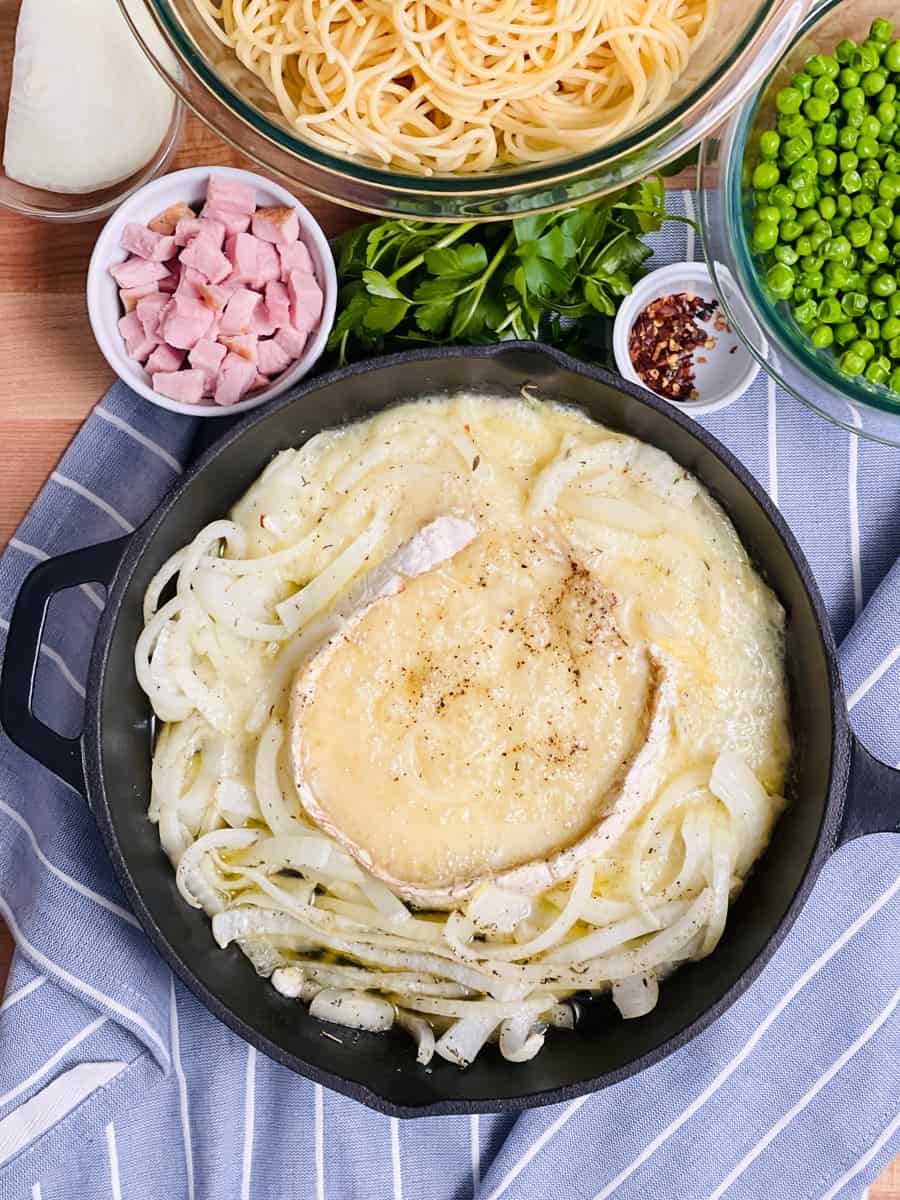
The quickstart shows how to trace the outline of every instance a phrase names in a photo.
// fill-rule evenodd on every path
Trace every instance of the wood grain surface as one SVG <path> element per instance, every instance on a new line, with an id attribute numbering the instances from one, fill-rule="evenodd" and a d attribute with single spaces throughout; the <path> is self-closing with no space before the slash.
<path id="1" fill-rule="evenodd" d="M 50 226 L 0 210 L 0 548 L 5 545 L 74 434 L 114 378 L 94 342 L 88 322 L 84 296 L 87 263 L 101 223 Z M 209 164 L 253 167 L 197 120 L 190 117 L 174 167 Z M 330 236 L 354 224 L 360 218 L 335 204 L 303 194 L 302 198 Z M 900 1156 L 869 1189 L 869 1200 L 900 1200 Z M 0 923 L 0 996 L 3 989 L 13 945 L 9 932 Z M 693 187 L 693 170 L 669 181 L 672 187 Z"/>

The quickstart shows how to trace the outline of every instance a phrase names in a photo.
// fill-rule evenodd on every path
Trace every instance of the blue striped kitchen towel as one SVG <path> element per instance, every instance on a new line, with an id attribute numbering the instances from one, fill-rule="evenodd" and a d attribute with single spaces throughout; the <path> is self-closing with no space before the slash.
<path id="1" fill-rule="evenodd" d="M 85 803 L 3 739 L 0 743 L 0 910 L 18 944 L 0 1019 L 0 1200 L 502 1200 L 856 1200 L 900 1145 L 900 838 L 878 834 L 848 844 L 829 861 L 797 925 L 753 987 L 714 1025 L 668 1060 L 597 1095 L 515 1116 L 449 1117 L 400 1124 L 289 1073 L 242 1043 L 173 979 L 125 906 Z M 885 761 L 900 763 L 900 451 L 856 439 L 819 419 L 761 378 L 737 404 L 702 421 L 764 482 L 798 536 L 819 580 L 838 638 L 855 727 L 868 746 Z M 118 384 L 103 399 L 55 471 L 0 562 L 0 625 L 5 631 L 18 586 L 37 560 L 136 528 L 178 476 L 189 458 L 196 423 L 153 408 Z M 37 677 L 39 713 L 66 733 L 77 731 L 92 631 L 103 596 L 86 585 L 51 613 Z M 659 264 L 695 254 L 691 231 L 673 224 L 655 238 Z"/>

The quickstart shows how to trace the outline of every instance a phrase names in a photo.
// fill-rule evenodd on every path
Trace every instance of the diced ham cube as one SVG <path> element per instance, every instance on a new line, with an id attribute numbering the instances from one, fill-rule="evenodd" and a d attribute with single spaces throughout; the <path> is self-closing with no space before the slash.
<path id="1" fill-rule="evenodd" d="M 200 301 L 182 293 L 175 293 L 160 318 L 160 337 L 175 348 L 190 349 L 202 338 L 208 334 L 214 322 L 213 312 Z"/>
<path id="2" fill-rule="evenodd" d="M 178 222 L 185 217 L 193 217 L 193 211 L 185 201 L 179 201 L 159 214 L 148 223 L 148 227 L 151 231 L 168 236 L 175 234 Z"/>
<path id="3" fill-rule="evenodd" d="M 258 342 L 257 351 L 257 367 L 265 376 L 273 376 L 281 374 L 293 361 L 292 357 L 279 345 L 275 339 L 266 339 Z"/>
<path id="4" fill-rule="evenodd" d="M 288 275 L 291 270 L 300 270 L 311 274 L 315 273 L 311 257 L 307 248 L 302 241 L 296 241 L 288 245 L 277 245 L 277 250 L 281 264 L 281 277 L 283 281 L 287 280 Z"/>
<path id="5" fill-rule="evenodd" d="M 217 315 L 222 313 L 231 294 L 221 285 L 217 285 L 205 283 L 196 284 L 198 298 Z"/>
<path id="6" fill-rule="evenodd" d="M 238 213 L 252 217 L 256 209 L 256 190 L 251 186 L 223 176 L 210 175 L 208 183 L 206 202 L 207 206 L 226 208 Z"/>
<path id="7" fill-rule="evenodd" d="M 150 355 L 145 365 L 147 371 L 151 373 L 160 372 L 175 372 L 181 367 L 185 357 L 185 350 L 176 349 L 165 343 L 159 343 Z"/>
<path id="8" fill-rule="evenodd" d="M 250 234 L 238 233 L 225 239 L 225 253 L 232 263 L 232 270 L 228 278 L 229 282 L 240 283 L 255 287 L 260 268 L 260 260 L 259 247 L 265 245 Z"/>
<path id="9" fill-rule="evenodd" d="M 227 353 L 218 372 L 214 396 L 214 403 L 225 406 L 235 404 L 247 393 L 254 384 L 258 374 L 256 364 L 237 354 Z"/>
<path id="10" fill-rule="evenodd" d="M 315 329 L 321 316 L 324 302 L 323 294 L 314 277 L 308 273 L 293 269 L 289 274 L 287 283 L 291 306 L 291 314 L 292 324 L 298 331 L 308 333 Z"/>
<path id="11" fill-rule="evenodd" d="M 230 261 L 217 245 L 214 234 L 203 231 L 194 238 L 187 247 L 181 251 L 179 258 L 183 266 L 192 267 L 201 272 L 213 285 L 220 282 L 231 274 L 232 266 Z"/>
<path id="12" fill-rule="evenodd" d="M 270 281 L 265 288 L 265 304 L 270 322 L 276 328 L 290 325 L 290 302 L 287 289 L 284 284 L 279 281 Z"/>
<path id="13" fill-rule="evenodd" d="M 293 359 L 299 358 L 302 354 L 306 344 L 307 338 L 306 334 L 296 330 L 291 326 L 286 326 L 278 330 L 274 339 L 277 345 Z"/>
<path id="14" fill-rule="evenodd" d="M 175 241 L 178 246 L 186 247 L 195 238 L 201 234 L 208 234 L 211 240 L 215 241 L 217 248 L 221 250 L 226 234 L 225 226 L 220 222 L 203 216 L 197 217 L 191 212 L 189 216 L 185 216 L 178 224 L 175 231 Z"/>
<path id="15" fill-rule="evenodd" d="M 299 218 L 295 209 L 287 206 L 274 206 L 258 208 L 252 217 L 252 232 L 254 236 L 270 243 L 285 245 L 296 242 L 299 236 Z"/>
<path id="16" fill-rule="evenodd" d="M 118 329 L 125 342 L 127 354 L 140 362 L 144 362 L 158 343 L 159 338 L 149 337 L 145 334 L 142 323 L 135 309 L 118 320 Z"/>
<path id="17" fill-rule="evenodd" d="M 229 337 L 225 336 L 220 337 L 220 343 L 226 348 L 229 353 L 236 354 L 255 364 L 257 363 L 257 334 L 247 333 Z"/>
<path id="18" fill-rule="evenodd" d="M 174 237 L 155 233 L 145 226 L 137 223 L 125 224 L 120 240 L 121 246 L 131 253 L 149 261 L 163 263 L 174 256 L 176 249 Z"/>
<path id="19" fill-rule="evenodd" d="M 204 377 L 201 371 L 188 369 L 171 372 L 157 372 L 152 375 L 152 386 L 156 392 L 175 401 L 187 404 L 197 404 L 203 399 Z"/>
<path id="20" fill-rule="evenodd" d="M 140 257 L 133 256 L 123 262 L 113 264 L 109 267 L 109 272 L 121 288 L 132 288 L 159 281 L 165 278 L 169 273 L 168 269 L 163 263 L 151 261 Z"/>
<path id="21" fill-rule="evenodd" d="M 202 371 L 205 377 L 204 391 L 210 395 L 214 391 L 217 373 L 220 366 L 227 352 L 225 346 L 208 338 L 203 338 L 189 351 L 188 360 L 191 368 Z"/>
<path id="22" fill-rule="evenodd" d="M 251 221 L 250 216 L 236 213 L 231 210 L 219 208 L 212 210 L 207 204 L 201 211 L 201 217 L 207 218 L 218 221 L 225 227 L 226 237 L 248 232 Z"/>
<path id="23" fill-rule="evenodd" d="M 275 333 L 277 327 L 271 322 L 266 305 L 260 296 L 258 303 L 252 313 L 249 328 L 249 332 L 262 336 L 269 336 Z"/>
<path id="24" fill-rule="evenodd" d="M 258 391 L 269 386 L 271 381 L 264 374 L 257 373 L 256 377 L 248 390 L 250 392 Z"/>
<path id="25" fill-rule="evenodd" d="M 262 302 L 259 294 L 249 289 L 243 288 L 234 292 L 228 300 L 220 324 L 221 333 L 229 336 L 249 332 L 251 328 L 256 308 Z"/>
<path id="26" fill-rule="evenodd" d="M 159 285 L 155 282 L 151 282 L 137 287 L 120 289 L 119 293 L 122 304 L 126 313 L 130 312 L 135 309 L 138 301 L 149 295 L 156 294 L 159 290 Z"/>
<path id="27" fill-rule="evenodd" d="M 143 328 L 144 335 L 149 338 L 159 339 L 159 324 L 161 312 L 169 302 L 168 297 L 162 293 L 157 292 L 149 296 L 142 298 L 138 303 L 135 310 Z"/>
<path id="28" fill-rule="evenodd" d="M 268 243 L 260 241 L 257 248 L 258 266 L 257 275 L 253 285 L 258 289 L 263 289 L 267 283 L 280 279 L 280 263 L 275 246 Z"/>

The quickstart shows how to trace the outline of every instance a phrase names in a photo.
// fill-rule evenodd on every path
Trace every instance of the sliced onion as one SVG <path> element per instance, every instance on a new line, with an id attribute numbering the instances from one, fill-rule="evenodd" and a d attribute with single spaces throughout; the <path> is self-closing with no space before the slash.
<path id="1" fill-rule="evenodd" d="M 267 942 L 251 940 L 238 940 L 239 947 L 252 964 L 257 974 L 265 978 L 270 978 L 275 970 L 287 966 L 289 961 L 284 955 L 279 948 Z"/>
<path id="2" fill-rule="evenodd" d="M 665 530 L 662 524 L 653 514 L 635 504 L 617 498 L 594 495 L 581 495 L 575 492 L 568 495 L 564 501 L 566 510 L 574 515 L 607 527 L 635 534 L 641 537 L 648 538 L 657 536 Z"/>
<path id="3" fill-rule="evenodd" d="M 203 872 L 204 859 L 215 849 L 241 849 L 252 845 L 260 835 L 254 830 L 221 829 L 203 835 L 187 849 L 181 857 L 176 870 L 176 885 L 183 898 L 193 907 L 202 908 L 210 915 L 222 911 L 224 904 L 220 891 L 210 885 Z"/>
<path id="4" fill-rule="evenodd" d="M 508 1061 L 515 1063 L 530 1061 L 539 1053 L 544 1043 L 544 1029 L 535 1030 L 533 1016 L 528 1012 L 503 1020 L 500 1026 L 499 1039 L 499 1047 L 502 1057 Z"/>
<path id="5" fill-rule="evenodd" d="M 249 906 L 239 906 L 215 914 L 212 919 L 212 931 L 217 944 L 223 949 L 236 940 L 253 939 L 276 935 L 293 935 L 299 938 L 307 948 L 313 948 L 303 937 L 305 931 L 301 923 L 287 914 L 270 911 Z"/>
<path id="6" fill-rule="evenodd" d="M 555 1004 L 543 1014 L 543 1018 L 551 1027 L 568 1030 L 574 1030 L 576 1023 L 576 1014 L 571 1004 L 562 1002 Z"/>
<path id="7" fill-rule="evenodd" d="M 673 901 L 667 904 L 656 907 L 651 920 L 639 915 L 610 925 L 556 947 L 546 955 L 544 961 L 563 963 L 586 962 L 614 950 L 624 943 L 659 929 L 663 923 L 674 920 L 688 909 L 688 903 L 683 901 Z"/>
<path id="8" fill-rule="evenodd" d="M 650 1012 L 657 1004 L 659 992 L 658 982 L 655 974 L 633 976 L 614 982 L 612 986 L 612 999 L 624 1019 L 638 1018 Z"/>
<path id="9" fill-rule="evenodd" d="M 310 1014 L 318 1019 L 351 1028 L 376 1032 L 386 1032 L 393 1026 L 395 1015 L 394 1006 L 383 998 L 370 993 L 335 989 L 324 989 L 318 992 L 310 1004 Z"/>
<path id="10" fill-rule="evenodd" d="M 492 1016 L 471 1016 L 455 1022 L 441 1037 L 435 1045 L 435 1052 L 444 1059 L 462 1068 L 468 1067 L 483 1047 L 499 1023 L 498 1019 Z"/>
<path id="11" fill-rule="evenodd" d="M 305 980 L 303 972 L 292 966 L 276 968 L 271 977 L 271 982 L 279 993 L 289 998 L 295 999 L 300 996 Z"/>
<path id="12" fill-rule="evenodd" d="M 382 916 L 394 924 L 402 924 L 409 921 L 411 917 L 410 911 L 398 897 L 380 880 L 365 871 L 360 871 L 359 888 Z"/>
<path id="13" fill-rule="evenodd" d="M 466 916 L 474 928 L 482 932 L 503 933 L 512 933 L 520 923 L 531 915 L 533 904 L 531 898 L 502 888 L 492 884 L 487 884 L 480 888 L 469 902 L 466 909 Z"/>
<path id="14" fill-rule="evenodd" d="M 416 1042 L 417 1048 L 416 1060 L 419 1064 L 427 1066 L 431 1061 L 434 1055 L 436 1042 L 434 1032 L 426 1019 L 402 1010 L 397 1010 L 396 1023 L 410 1034 Z"/>
<path id="15" fill-rule="evenodd" d="M 761 783 L 743 759 L 732 750 L 723 750 L 713 768 L 709 783 L 710 790 L 725 805 L 738 827 L 736 870 L 743 876 L 764 848 L 773 814 L 774 807 Z"/>

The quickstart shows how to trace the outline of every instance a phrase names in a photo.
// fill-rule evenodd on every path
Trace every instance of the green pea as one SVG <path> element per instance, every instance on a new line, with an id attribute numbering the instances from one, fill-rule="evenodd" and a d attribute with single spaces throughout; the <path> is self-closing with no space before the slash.
<path id="1" fill-rule="evenodd" d="M 892 241 L 900 241 L 900 215 L 895 216 L 891 227 L 890 234 Z"/>
<path id="2" fill-rule="evenodd" d="M 838 135 L 838 130 L 836 125 L 831 122 L 826 122 L 819 125 L 814 132 L 814 144 L 821 146 L 831 146 L 837 143 Z"/>
<path id="3" fill-rule="evenodd" d="M 899 291 L 891 296 L 887 300 L 889 315 L 900 317 L 900 291 Z"/>
<path id="4" fill-rule="evenodd" d="M 867 339 L 856 339 L 850 343 L 848 349 L 857 354 L 866 362 L 871 361 L 875 356 L 875 346 Z"/>
<path id="5" fill-rule="evenodd" d="M 878 322 L 866 314 L 860 321 L 862 337 L 874 342 L 880 339 L 880 327 Z"/>
<path id="6" fill-rule="evenodd" d="M 804 160 L 800 160 L 795 164 L 790 173 L 788 179 L 789 186 L 796 191 L 800 188 L 810 186 L 813 182 L 813 176 L 803 167 L 799 164 Z"/>
<path id="7" fill-rule="evenodd" d="M 888 318 L 888 306 L 886 301 L 882 298 L 876 298 L 869 304 L 869 313 L 875 319 L 881 322 Z"/>
<path id="8" fill-rule="evenodd" d="M 837 85 L 832 78 L 824 77 L 817 78 L 813 85 L 811 98 L 824 101 L 829 107 L 834 105 L 840 97 L 840 91 Z"/>
<path id="9" fill-rule="evenodd" d="M 819 182 L 819 187 L 820 193 L 824 196 L 836 197 L 839 190 L 836 180 L 832 177 L 824 177 L 820 175 Z"/>
<path id="10" fill-rule="evenodd" d="M 812 297 L 812 291 L 808 286 L 800 284 L 796 284 L 793 289 L 791 299 L 796 303 L 803 303 L 809 301 Z"/>
<path id="11" fill-rule="evenodd" d="M 804 271 L 800 278 L 800 281 L 802 285 L 810 288 L 811 292 L 816 293 L 822 287 L 824 280 L 823 274 L 819 270 L 811 269 Z"/>
<path id="12" fill-rule="evenodd" d="M 810 207 L 798 212 L 796 218 L 797 221 L 805 232 L 809 231 L 819 223 L 819 215 L 817 209 L 813 207 Z"/>
<path id="13" fill-rule="evenodd" d="M 839 164 L 842 172 L 850 171 L 856 169 L 859 163 L 859 156 L 853 151 L 844 151 L 839 156 Z"/>
<path id="14" fill-rule="evenodd" d="M 787 87 L 780 90 L 776 95 L 776 107 L 779 112 L 786 115 L 791 115 L 799 112 L 803 99 L 801 92 L 796 87 Z"/>
<path id="15" fill-rule="evenodd" d="M 871 199 L 871 193 L 876 192 L 881 175 L 880 171 L 867 168 L 861 172 L 862 185 L 866 195 Z"/>
<path id="16" fill-rule="evenodd" d="M 876 96 L 883 90 L 887 82 L 887 76 L 883 70 L 875 69 L 870 71 L 862 77 L 861 84 L 862 89 L 865 95 L 869 97 Z"/>
<path id="17" fill-rule="evenodd" d="M 818 211 L 824 221 L 828 221 L 836 215 L 837 207 L 835 199 L 830 196 L 824 196 L 820 198 L 818 205 Z"/>
<path id="18" fill-rule="evenodd" d="M 841 304 L 834 298 L 826 298 L 820 302 L 818 315 L 820 322 L 830 325 L 836 325 L 845 321 L 846 315 Z"/>
<path id="19" fill-rule="evenodd" d="M 840 216 L 847 217 L 851 216 L 853 211 L 851 198 L 841 193 L 837 198 L 838 212 Z"/>
<path id="20" fill-rule="evenodd" d="M 819 289 L 820 298 L 836 298 L 838 289 L 826 283 Z"/>
<path id="21" fill-rule="evenodd" d="M 894 150 L 889 150 L 884 157 L 884 165 L 885 171 L 892 174 L 896 174 L 900 173 L 900 154 Z"/>
<path id="22" fill-rule="evenodd" d="M 898 337 L 890 340 L 887 345 L 888 352 L 894 360 L 900 359 L 900 337 Z"/>
<path id="23" fill-rule="evenodd" d="M 854 149 L 859 136 L 858 130 L 845 125 L 839 130 L 837 141 L 838 146 L 843 149 Z"/>
<path id="24" fill-rule="evenodd" d="M 840 235 L 831 239 L 823 245 L 822 250 L 823 257 L 830 260 L 837 261 L 846 260 L 851 252 L 851 246 L 847 237 Z"/>
<path id="25" fill-rule="evenodd" d="M 794 194 L 793 190 L 784 184 L 779 184 L 773 188 L 769 199 L 772 204 L 777 206 L 784 215 L 784 210 L 789 206 L 794 205 Z"/>
<path id="26" fill-rule="evenodd" d="M 867 365 L 865 372 L 865 378 L 870 382 L 876 385 L 883 385 L 887 380 L 889 376 L 889 369 L 879 362 L 872 362 Z"/>
<path id="27" fill-rule="evenodd" d="M 884 103 L 891 103 L 897 98 L 897 85 L 893 82 L 889 82 L 886 86 L 881 95 L 881 101 Z"/>
<path id="28" fill-rule="evenodd" d="M 851 351 L 845 351 L 839 358 L 838 363 L 840 370 L 848 376 L 857 376 L 863 373 L 865 366 L 864 360 L 858 355 Z"/>
<path id="29" fill-rule="evenodd" d="M 865 93 L 861 87 L 852 87 L 845 90 L 841 98 L 841 105 L 847 112 L 858 111 L 864 108 L 866 99 Z"/>
<path id="30" fill-rule="evenodd" d="M 861 74 L 872 71 L 877 65 L 879 61 L 879 52 L 877 48 L 864 44 L 858 47 L 851 56 L 850 63 L 851 67 Z"/>
<path id="31" fill-rule="evenodd" d="M 833 151 L 826 147 L 821 147 L 817 150 L 816 157 L 817 165 L 819 173 L 826 176 L 833 174 L 837 167 L 837 157 Z"/>
<path id="32" fill-rule="evenodd" d="M 795 242 L 794 252 L 797 260 L 801 258 L 805 259 L 811 256 L 813 249 L 811 236 L 804 234 Z M 791 249 L 791 247 L 782 247 L 785 249 Z M 786 265 L 793 265 L 791 262 Z M 785 261 L 780 258 L 779 261 Z"/>
<path id="33" fill-rule="evenodd" d="M 876 117 L 883 126 L 895 123 L 897 114 L 897 106 L 891 101 L 886 101 L 882 100 L 879 104 L 876 110 Z"/>
<path id="34" fill-rule="evenodd" d="M 892 73 L 900 73 L 900 41 L 893 41 L 886 50 L 882 61 L 885 68 Z"/>
<path id="35" fill-rule="evenodd" d="M 759 144 L 760 155 L 764 159 L 772 160 L 777 158 L 781 141 L 780 136 L 775 130 L 766 130 L 760 135 Z"/>
<path id="36" fill-rule="evenodd" d="M 792 203 L 782 210 L 782 221 L 793 221 L 797 219 L 798 213 L 796 208 Z"/>
<path id="37" fill-rule="evenodd" d="M 790 87 L 799 92 L 804 100 L 809 98 L 812 93 L 813 83 L 813 77 L 804 71 L 797 74 L 791 79 Z"/>
<path id="38" fill-rule="evenodd" d="M 813 325 L 816 319 L 817 313 L 817 306 L 814 300 L 807 299 L 794 308 L 794 318 L 801 327 L 807 328 Z M 798 289 L 795 289 L 795 300 L 796 294 Z"/>
<path id="39" fill-rule="evenodd" d="M 886 272 L 882 272 L 874 276 L 871 283 L 871 290 L 876 296 L 887 297 L 895 293 L 897 289 L 897 281 L 894 276 Z"/>
<path id="40" fill-rule="evenodd" d="M 838 289 L 843 289 L 848 287 L 850 283 L 850 273 L 846 267 L 841 263 L 835 262 L 828 262 L 825 267 L 824 277 L 830 285 Z"/>
<path id="41" fill-rule="evenodd" d="M 795 280 L 794 272 L 789 267 L 779 263 L 769 269 L 766 276 L 766 281 L 772 294 L 779 299 L 789 299 L 793 291 Z"/>
<path id="42" fill-rule="evenodd" d="M 780 179 L 780 172 L 778 168 L 774 163 L 767 161 L 763 161 L 758 164 L 754 170 L 752 178 L 753 186 L 761 190 L 769 190 L 777 185 Z"/>
<path id="43" fill-rule="evenodd" d="M 874 264 L 882 265 L 890 258 L 890 252 L 885 243 L 878 242 L 873 239 L 863 250 L 864 255 Z"/>
<path id="44" fill-rule="evenodd" d="M 873 261 L 866 261 L 861 264 L 860 272 L 863 277 L 867 277 L 876 273 L 879 266 Z"/>
<path id="45" fill-rule="evenodd" d="M 871 226 L 866 222 L 860 219 L 856 219 L 849 222 L 846 227 L 846 235 L 852 246 L 860 248 L 864 246 L 871 240 L 872 234 Z"/>
<path id="46" fill-rule="evenodd" d="M 866 136 L 859 136 L 855 150 L 856 154 L 859 159 L 875 159 L 879 152 L 879 143 L 873 138 Z"/>
<path id="47" fill-rule="evenodd" d="M 829 239 L 833 235 L 830 226 L 827 231 L 818 231 L 814 228 L 809 235 L 810 244 L 812 253 L 818 251 Z"/>
<path id="48" fill-rule="evenodd" d="M 880 327 L 880 335 L 883 340 L 888 341 L 896 337 L 900 336 L 900 318 L 894 316 L 890 316 L 881 322 Z"/>
<path id="49" fill-rule="evenodd" d="M 855 42 L 850 39 L 845 38 L 840 41 L 835 48 L 834 52 L 834 56 L 839 64 L 844 64 L 848 62 L 851 56 L 857 47 Z"/>
<path id="50" fill-rule="evenodd" d="M 832 345 L 834 340 L 834 334 L 832 329 L 829 325 L 819 324 L 815 328 L 810 335 L 810 339 L 815 347 L 825 349 Z"/>
<path id="51" fill-rule="evenodd" d="M 807 185 L 797 189 L 795 203 L 798 210 L 808 210 L 814 208 L 818 197 L 815 187 L 811 185 Z"/>
<path id="52" fill-rule="evenodd" d="M 865 120 L 866 114 L 864 107 L 846 112 L 844 119 L 845 125 L 859 134 L 859 132 Z"/>
<path id="53" fill-rule="evenodd" d="M 867 297 L 862 293 L 858 292 L 848 291 L 843 296 L 841 302 L 843 308 L 848 317 L 853 317 L 862 315 L 866 311 L 868 304 Z"/>
<path id="54" fill-rule="evenodd" d="M 893 371 L 887 383 L 887 387 L 892 391 L 896 393 L 900 393 L 900 369 Z"/>
<path id="55" fill-rule="evenodd" d="M 864 113 L 858 128 L 859 136 L 870 137 L 877 140 L 881 132 L 881 123 L 877 118 L 870 113 Z"/>
<path id="56" fill-rule="evenodd" d="M 846 320 L 835 326 L 835 339 L 839 346 L 845 346 L 858 337 L 859 330 L 855 322 L 851 320 Z"/>
<path id="57" fill-rule="evenodd" d="M 837 78 L 837 82 L 840 88 L 845 91 L 858 86 L 860 79 L 859 73 L 854 67 L 847 65 L 842 68 Z"/>
<path id="58" fill-rule="evenodd" d="M 872 41 L 885 45 L 890 42 L 893 32 L 893 28 L 890 22 L 883 18 L 875 18 L 870 26 L 869 37 Z"/>
<path id="59" fill-rule="evenodd" d="M 891 173 L 884 174 L 880 180 L 878 190 L 880 198 L 892 202 L 900 196 L 900 175 Z"/>
<path id="60" fill-rule="evenodd" d="M 853 194 L 859 191 L 862 187 L 862 180 L 859 171 L 854 169 L 845 171 L 841 176 L 841 186 L 847 194 Z"/>
<path id="61" fill-rule="evenodd" d="M 894 219 L 892 209 L 885 205 L 881 205 L 873 207 L 869 215 L 869 219 L 874 227 L 887 231 L 892 227 Z"/>
<path id="62" fill-rule="evenodd" d="M 872 240 L 880 242 L 887 242 L 888 231 L 881 227 L 876 227 L 873 231 Z"/>
<path id="63" fill-rule="evenodd" d="M 783 220 L 780 227 L 780 236 L 782 241 L 787 242 L 795 241 L 803 232 L 802 226 L 795 220 Z"/>
<path id="64" fill-rule="evenodd" d="M 809 148 L 804 139 L 798 136 L 795 136 L 788 139 L 782 147 L 781 156 L 782 161 L 785 166 L 791 166 L 804 156 Z"/>
<path id="65" fill-rule="evenodd" d="M 812 97 L 805 101 L 803 108 L 804 113 L 812 124 L 818 124 L 826 121 L 831 111 L 829 104 L 825 101 L 816 97 Z"/>
<path id="66" fill-rule="evenodd" d="M 800 257 L 799 253 L 793 246 L 780 244 L 775 246 L 773 253 L 776 261 L 783 263 L 788 266 L 792 266 L 797 263 Z"/>
<path id="67" fill-rule="evenodd" d="M 753 249 L 758 253 L 764 253 L 773 249 L 778 242 L 779 232 L 778 225 L 771 221 L 759 221 L 754 228 L 752 238 Z"/>
<path id="68" fill-rule="evenodd" d="M 754 215 L 757 222 L 769 221 L 778 224 L 781 219 L 781 212 L 776 205 L 767 204 L 758 207 Z"/>

